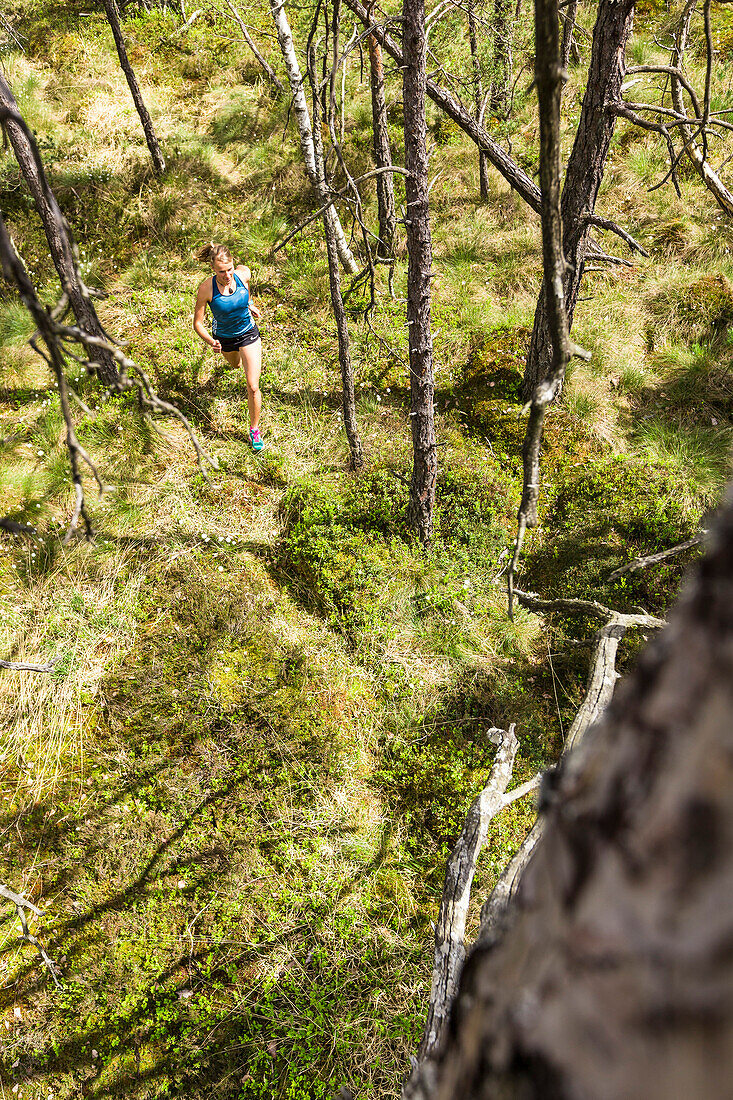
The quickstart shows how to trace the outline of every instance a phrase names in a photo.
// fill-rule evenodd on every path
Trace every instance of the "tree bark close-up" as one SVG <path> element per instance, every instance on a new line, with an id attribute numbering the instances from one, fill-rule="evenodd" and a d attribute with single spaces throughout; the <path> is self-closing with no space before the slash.
<path id="1" fill-rule="evenodd" d="M 544 834 L 536 846 L 497 938 L 468 957 L 442 1051 L 411 1095 L 422 1100 L 484 1100 L 488 1097 L 624 1100 L 724 1100 L 733 1090 L 733 969 L 729 947 L 733 934 L 733 721 L 733 499 L 730 495 L 712 536 L 710 549 L 670 615 L 668 628 L 643 652 L 636 669 L 618 690 L 602 721 L 586 733 L 582 748 L 568 754 L 543 796 Z"/>

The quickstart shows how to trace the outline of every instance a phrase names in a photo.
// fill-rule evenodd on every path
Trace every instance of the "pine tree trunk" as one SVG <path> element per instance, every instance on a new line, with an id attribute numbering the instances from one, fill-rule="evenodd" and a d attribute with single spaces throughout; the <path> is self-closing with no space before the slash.
<path id="1" fill-rule="evenodd" d="M 373 147 L 375 167 L 379 169 L 392 168 L 392 162 L 387 117 L 384 70 L 381 49 L 374 35 L 370 34 L 367 38 L 370 66 L 370 75 L 373 123 Z M 376 178 L 380 242 L 376 253 L 383 258 L 393 257 L 394 253 L 396 219 L 393 176 L 391 172 L 385 171 Z"/>
<path id="2" fill-rule="evenodd" d="M 570 2 L 565 10 L 565 18 L 563 27 L 562 48 L 562 66 L 566 71 L 569 64 L 573 45 L 573 35 L 577 14 L 578 4 L 579 0 L 570 0 Z"/>
<path id="3" fill-rule="evenodd" d="M 143 98 L 134 72 L 129 61 L 122 32 L 116 0 L 104 0 L 105 12 L 112 31 L 121 67 L 125 75 L 132 97 L 133 101 L 141 122 L 150 154 L 155 174 L 159 176 L 165 172 L 165 162 L 156 136 L 151 118 Z"/>
<path id="4" fill-rule="evenodd" d="M 587 732 L 580 748 L 566 756 L 544 798 L 544 828 L 495 943 L 477 948 L 467 959 L 442 1053 L 418 1083 L 410 1082 L 410 1100 L 485 1100 L 490 1097 L 529 1100 L 728 1100 L 733 1090 L 733 906 L 733 502 L 731 498 L 714 531 L 709 550 L 657 640 L 646 648 L 634 673 L 618 689 L 602 721 Z"/>
<path id="5" fill-rule="evenodd" d="M 469 38 L 474 80 L 474 99 L 476 111 L 476 118 L 480 125 L 482 121 L 483 102 L 484 93 L 476 30 L 475 7 L 475 0 L 470 0 L 468 10 Z M 479 148 L 478 152 L 479 170 L 480 194 L 482 200 L 487 200 L 489 192 L 488 179 L 488 159 L 485 151 Z"/>
<path id="6" fill-rule="evenodd" d="M 587 88 L 583 101 L 577 134 L 567 167 L 562 198 L 563 240 L 566 270 L 563 282 L 568 322 L 571 327 L 579 293 L 585 255 L 591 230 L 587 220 L 594 212 L 616 119 L 616 115 L 605 106 L 620 99 L 620 89 L 625 69 L 625 49 L 633 26 L 634 0 L 600 0 L 594 32 Z M 528 400 L 535 386 L 548 372 L 551 354 L 544 285 L 538 300 L 522 388 L 522 396 Z"/>
<path id="7" fill-rule="evenodd" d="M 291 28 L 285 11 L 284 0 L 271 0 L 271 12 L 276 28 L 278 40 L 285 64 L 289 80 L 294 110 L 306 172 L 311 183 L 320 195 L 317 176 L 313 134 L 307 102 L 303 87 L 303 80 L 295 51 Z M 325 215 L 330 223 L 337 247 L 339 258 L 346 271 L 352 274 L 358 270 L 358 265 L 349 247 L 339 218 L 334 207 L 330 206 Z"/>
<path id="8" fill-rule="evenodd" d="M 426 92 L 426 48 L 424 0 L 403 0 L 403 49 L 404 53 L 403 98 L 405 149 L 407 214 L 406 225 L 408 256 L 407 307 L 411 393 L 411 418 L 414 462 L 410 490 L 409 523 L 425 546 L 432 541 L 434 503 L 437 475 L 437 452 L 434 421 L 433 349 L 430 322 L 431 291 L 430 284 L 432 255 L 429 216 L 425 102 Z"/>
<path id="9" fill-rule="evenodd" d="M 42 165 L 36 158 L 30 140 L 24 129 L 11 116 L 5 121 L 5 129 L 25 180 L 32 195 L 46 235 L 51 256 L 64 292 L 68 295 L 70 304 L 79 327 L 92 335 L 108 339 L 98 318 L 87 289 L 80 280 L 74 258 L 73 240 L 70 229 L 45 178 Z M 101 348 L 95 352 L 99 376 L 105 385 L 115 387 L 121 380 L 113 356 Z M 20 112 L 12 91 L 0 71 L 0 106 L 18 116 Z"/>
<path id="10" fill-rule="evenodd" d="M 492 113 L 506 115 L 508 108 L 512 68 L 512 54 L 511 50 L 512 34 L 512 7 L 511 0 L 495 0 L 493 26 L 494 42 L 490 104 Z"/>
<path id="11" fill-rule="evenodd" d="M 338 251 L 332 223 L 324 210 L 323 221 L 329 269 L 329 281 L 332 306 L 336 322 L 342 383 L 342 403 L 344 424 L 349 444 L 351 469 L 357 469 L 363 466 L 363 450 L 357 427 L 353 364 L 351 360 L 348 326 L 341 290 Z M 321 203 L 325 205 L 329 199 L 329 190 L 326 182 L 320 120 L 320 107 L 315 86 L 315 51 L 312 46 L 308 69 L 313 91 L 313 116 L 314 162 L 317 184 Z"/>

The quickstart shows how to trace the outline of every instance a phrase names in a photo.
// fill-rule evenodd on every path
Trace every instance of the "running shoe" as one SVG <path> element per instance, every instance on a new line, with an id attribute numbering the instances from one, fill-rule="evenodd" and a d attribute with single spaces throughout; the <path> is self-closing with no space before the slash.
<path id="1" fill-rule="evenodd" d="M 263 449 L 264 445 L 260 435 L 259 430 L 256 428 L 249 431 L 251 444 L 253 451 L 258 452 Z"/>

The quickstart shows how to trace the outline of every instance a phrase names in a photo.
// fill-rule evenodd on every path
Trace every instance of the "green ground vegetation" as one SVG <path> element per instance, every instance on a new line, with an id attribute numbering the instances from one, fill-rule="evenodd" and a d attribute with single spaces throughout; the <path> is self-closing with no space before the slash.
<path id="1" fill-rule="evenodd" d="M 479 202 L 475 152 L 457 129 L 430 107 L 437 421 L 440 463 L 435 546 L 425 554 L 409 536 L 405 519 L 411 461 L 404 315 L 405 255 L 400 245 L 392 301 L 383 274 L 371 328 L 363 322 L 363 291 L 347 294 L 366 468 L 349 473 L 325 255 L 317 222 L 277 254 L 271 248 L 313 208 L 285 99 L 274 100 L 232 24 L 206 13 L 182 33 L 178 10 L 128 6 L 124 33 L 169 166 L 156 181 L 104 19 L 83 5 L 10 4 L 26 53 L 5 45 L 2 62 L 41 147 L 53 187 L 75 230 L 86 281 L 108 292 L 99 311 L 164 396 L 180 405 L 220 464 L 205 482 L 177 421 L 143 419 L 134 400 L 110 396 L 76 370 L 78 432 L 110 487 L 99 499 L 88 485 L 96 539 L 60 545 L 73 502 L 58 400 L 44 364 L 28 349 L 29 319 L 8 290 L 0 299 L 0 434 L 3 513 L 37 528 L 35 538 L 0 534 L 0 651 L 5 659 L 56 660 L 52 676 L 2 673 L 0 878 L 44 907 L 35 929 L 62 971 L 57 989 L 31 946 L 21 942 L 12 906 L 0 913 L 0 1052 L 4 1088 L 19 1097 L 212 1097 L 325 1100 L 347 1086 L 357 1097 L 394 1098 L 420 1034 L 430 977 L 432 933 L 447 855 L 493 760 L 485 728 L 515 722 L 522 745 L 515 776 L 519 783 L 556 759 L 583 691 L 592 624 L 507 616 L 502 577 L 519 503 L 525 413 L 517 396 L 540 277 L 538 222 L 496 175 L 486 202 Z M 665 172 L 656 136 L 619 127 L 600 203 L 648 246 L 650 259 L 588 273 L 574 331 L 593 358 L 572 368 L 563 400 L 547 417 L 541 526 L 528 536 L 521 580 L 543 595 L 577 595 L 663 615 L 678 589 L 687 558 L 608 583 L 618 565 L 688 538 L 715 503 L 727 473 L 733 416 L 733 230 L 689 171 L 680 170 L 681 192 L 645 189 Z M 211 238 L 229 242 L 254 271 L 253 292 L 263 309 L 265 453 L 256 458 L 247 447 L 246 383 L 205 350 L 190 328 L 198 245 Z M 44 301 L 58 294 L 41 230 L 10 151 L 0 152 L 2 208 Z M 494 822 L 477 874 L 474 911 L 525 834 L 535 811 L 526 798 Z M 344 151 L 355 173 L 370 167 L 370 92 L 354 60 L 347 74 Z M 491 124 L 529 172 L 537 167 L 537 125 L 528 69 L 516 82 L 513 115 Z M 730 15 L 718 13 L 714 93 L 724 101 L 732 71 Z M 562 104 L 569 146 L 583 91 L 582 66 L 574 69 Z M 637 61 L 655 54 L 652 3 L 630 48 Z M 390 82 L 389 113 L 395 156 L 402 157 L 400 91 Z M 459 67 L 459 13 L 435 33 Z M 531 51 L 529 14 L 517 29 L 517 73 Z"/>

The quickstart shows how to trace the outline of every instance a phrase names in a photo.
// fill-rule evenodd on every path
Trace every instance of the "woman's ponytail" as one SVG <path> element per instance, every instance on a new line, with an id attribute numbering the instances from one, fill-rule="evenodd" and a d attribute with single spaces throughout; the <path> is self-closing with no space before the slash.
<path id="1" fill-rule="evenodd" d="M 202 263 L 207 263 L 212 264 L 215 260 L 220 259 L 226 262 L 233 261 L 233 257 L 229 250 L 225 245 L 209 242 L 200 248 L 196 255 L 198 260 Z"/>

